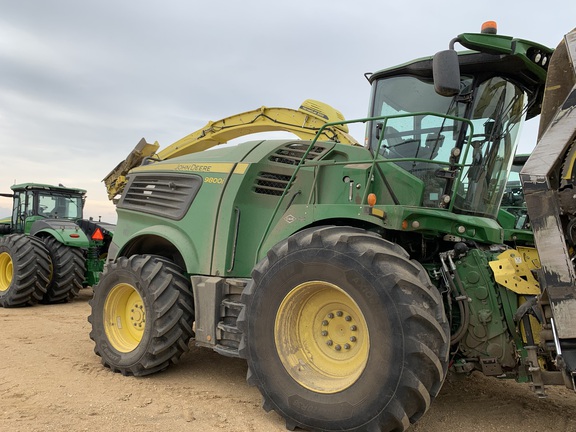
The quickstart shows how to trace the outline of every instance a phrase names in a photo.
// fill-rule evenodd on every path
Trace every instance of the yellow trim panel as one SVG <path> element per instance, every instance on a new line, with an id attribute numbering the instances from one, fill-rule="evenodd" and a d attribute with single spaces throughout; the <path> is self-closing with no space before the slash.
<path id="1" fill-rule="evenodd" d="M 235 174 L 244 174 L 246 171 L 249 164 L 245 163 L 240 164 L 230 163 L 165 163 L 161 164 L 154 164 L 142 166 L 135 169 L 131 172 L 139 172 L 152 170 L 155 171 L 180 171 L 200 173 L 221 174 L 228 174 L 232 172 Z"/>

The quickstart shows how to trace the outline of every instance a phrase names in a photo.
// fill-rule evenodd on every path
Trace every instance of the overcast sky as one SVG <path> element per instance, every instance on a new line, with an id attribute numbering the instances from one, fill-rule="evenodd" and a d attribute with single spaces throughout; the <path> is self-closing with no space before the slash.
<path id="1" fill-rule="evenodd" d="M 478 32 L 483 21 L 497 20 L 500 33 L 530 40 L 555 47 L 564 34 L 576 26 L 576 3 L 572 1 L 479 1 L 475 2 L 414 0 L 401 2 L 353 0 L 228 1 L 166 0 L 97 0 L 0 0 L 0 192 L 8 192 L 11 184 L 32 181 L 78 187 L 89 190 L 85 215 L 113 222 L 116 218 L 114 206 L 108 202 L 102 180 L 143 137 L 164 147 L 216 119 L 265 105 L 296 108 L 307 98 L 321 100 L 340 110 L 347 119 L 366 117 L 369 89 L 363 74 L 447 49 L 449 41 L 461 32 Z M 528 123 L 521 146 L 524 152 L 533 149 L 536 126 Z M 0 197 L 0 217 L 10 214 L 11 200 Z M 352 130 L 357 140 L 363 140 L 363 129 Z"/>

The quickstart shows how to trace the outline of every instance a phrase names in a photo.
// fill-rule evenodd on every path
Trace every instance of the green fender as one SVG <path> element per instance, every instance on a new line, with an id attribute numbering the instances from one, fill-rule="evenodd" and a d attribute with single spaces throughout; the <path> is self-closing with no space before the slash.
<path id="1" fill-rule="evenodd" d="M 278 220 L 271 228 L 259 247 L 256 256 L 255 264 L 265 257 L 268 250 L 269 250 L 282 239 L 287 238 L 295 233 L 311 226 L 334 225 L 334 215 L 338 214 L 338 218 L 339 224 L 344 224 L 350 226 L 358 226 L 367 227 L 372 226 L 375 228 L 383 226 L 383 220 L 370 214 L 368 206 L 356 205 L 345 206 L 329 205 L 303 205 L 292 205 Z"/>
<path id="2" fill-rule="evenodd" d="M 157 225 L 147 226 L 136 232 L 125 241 L 122 249 L 118 251 L 114 257 L 108 257 L 115 260 L 118 256 L 138 254 L 155 254 L 154 243 L 146 243 L 146 248 L 140 249 L 137 245 L 147 237 L 159 237 L 174 246 L 183 259 L 188 273 L 196 274 L 205 272 L 210 266 L 211 254 L 211 250 L 206 250 L 203 257 L 204 261 L 200 263 L 200 257 L 195 243 L 191 241 L 188 235 L 183 231 L 170 226 Z M 109 253 L 113 250 L 112 246 Z"/>
<path id="3" fill-rule="evenodd" d="M 37 237 L 51 236 L 61 243 L 67 246 L 83 248 L 85 249 L 89 247 L 90 241 L 84 232 L 73 222 L 62 219 L 48 219 L 36 221 L 31 227 L 30 234 Z"/>

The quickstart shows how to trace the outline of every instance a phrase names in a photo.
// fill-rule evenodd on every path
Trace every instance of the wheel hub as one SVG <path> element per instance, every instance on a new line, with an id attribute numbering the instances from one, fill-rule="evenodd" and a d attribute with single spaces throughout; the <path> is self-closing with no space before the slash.
<path id="1" fill-rule="evenodd" d="M 130 321 L 134 328 L 142 328 L 145 322 L 145 316 L 144 307 L 142 303 L 137 301 L 132 304 L 129 315 L 130 317 Z"/>
<path id="2" fill-rule="evenodd" d="M 10 287 L 13 277 L 13 262 L 10 256 L 7 252 L 0 253 L 0 292 L 6 291 Z"/>
<path id="3" fill-rule="evenodd" d="M 326 346 L 329 347 L 329 351 L 333 351 L 338 354 L 343 354 L 357 346 L 358 340 L 357 336 L 358 328 L 352 316 L 340 310 L 327 313 L 322 323 L 322 328 L 320 336 L 326 340 Z"/>
<path id="4" fill-rule="evenodd" d="M 139 293 L 132 285 L 125 283 L 120 283 L 111 289 L 106 299 L 103 312 L 105 332 L 109 342 L 117 351 L 125 353 L 130 352 L 137 348 L 142 339 L 146 325 L 146 312 L 143 300 Z"/>
<path id="5" fill-rule="evenodd" d="M 353 384 L 362 373 L 368 360 L 369 348 L 368 328 L 362 312 L 356 303 L 344 290 L 333 284 L 322 281 L 313 281 L 298 285 L 286 295 L 277 312 L 275 323 L 275 342 L 279 357 L 286 370 L 294 380 L 307 389 L 321 393 L 334 393 L 344 390 Z"/>

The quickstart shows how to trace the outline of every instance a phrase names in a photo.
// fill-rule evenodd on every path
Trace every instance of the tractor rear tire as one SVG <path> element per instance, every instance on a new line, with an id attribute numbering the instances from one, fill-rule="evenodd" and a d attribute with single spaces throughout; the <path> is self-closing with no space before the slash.
<path id="1" fill-rule="evenodd" d="M 94 289 L 94 297 L 90 300 L 91 314 L 87 320 L 93 325 L 89 336 L 95 343 L 95 353 L 102 357 L 103 365 L 124 375 L 142 376 L 158 372 L 178 362 L 183 353 L 189 350 L 188 343 L 193 334 L 192 326 L 194 319 L 193 299 L 190 280 L 184 275 L 182 269 L 170 261 L 157 256 L 143 255 L 136 255 L 129 258 L 119 257 L 117 261 L 107 266 L 98 284 Z"/>
<path id="2" fill-rule="evenodd" d="M 45 237 L 42 240 L 50 255 L 52 263 L 52 277 L 46 292 L 40 302 L 46 304 L 51 304 L 67 302 L 77 296 L 79 291 L 82 287 L 85 276 L 86 270 L 85 260 L 83 252 L 80 248 L 67 246 L 57 240 L 53 237 Z"/>
<path id="3" fill-rule="evenodd" d="M 242 298 L 245 306 L 238 319 L 239 328 L 244 332 L 239 353 L 248 360 L 248 383 L 259 387 L 267 411 L 274 410 L 285 418 L 287 429 L 299 428 L 316 431 L 404 431 L 424 414 L 439 391 L 446 375 L 449 350 L 449 331 L 441 296 L 420 264 L 411 260 L 404 249 L 364 230 L 347 227 L 322 227 L 304 230 L 277 244 L 257 266 Z"/>
<path id="4" fill-rule="evenodd" d="M 50 280 L 51 266 L 49 254 L 42 242 L 31 236 L 19 234 L 14 234 L 0 237 L 0 307 L 16 307 L 34 304 L 42 298 L 46 291 Z"/>

